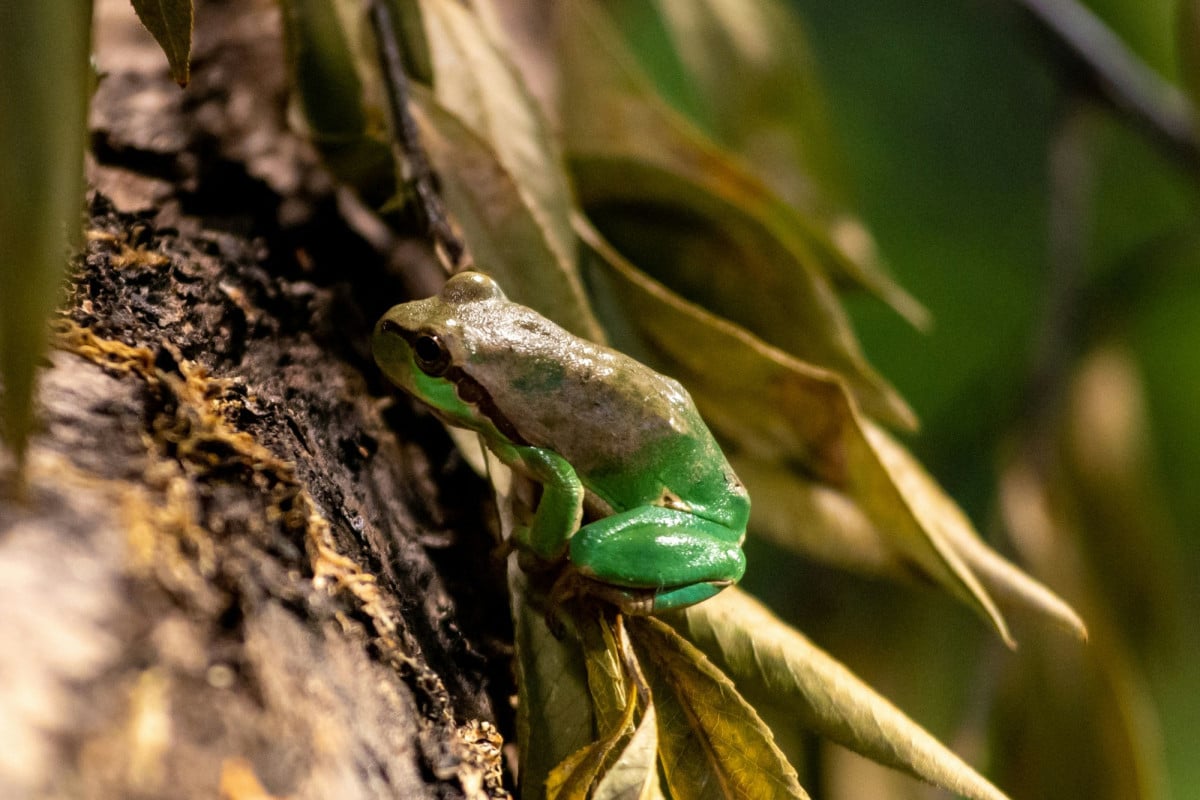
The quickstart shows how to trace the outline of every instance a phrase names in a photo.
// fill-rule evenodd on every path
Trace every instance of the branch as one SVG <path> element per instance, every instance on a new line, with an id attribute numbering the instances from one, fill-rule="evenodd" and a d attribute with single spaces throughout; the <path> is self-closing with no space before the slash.
<path id="1" fill-rule="evenodd" d="M 461 267 L 466 249 L 464 242 L 454 230 L 447 211 L 435 184 L 434 175 L 427 156 L 421 143 L 418 129 L 408 107 L 410 97 L 409 86 L 390 10 L 384 0 L 371 0 L 370 5 L 371 23 L 376 40 L 385 84 L 392 130 L 403 161 L 406 165 L 421 214 L 424 218 L 428 233 L 444 263 L 453 272 Z"/>
<path id="2" fill-rule="evenodd" d="M 1050 39 L 1055 55 L 1061 59 L 1067 71 L 1100 99 L 1126 117 L 1149 135 L 1156 144 L 1195 173 L 1200 173 L 1200 141 L 1197 137 L 1195 110 L 1182 92 L 1162 79 L 1149 67 L 1096 15 L 1077 0 L 1014 0 Z"/>

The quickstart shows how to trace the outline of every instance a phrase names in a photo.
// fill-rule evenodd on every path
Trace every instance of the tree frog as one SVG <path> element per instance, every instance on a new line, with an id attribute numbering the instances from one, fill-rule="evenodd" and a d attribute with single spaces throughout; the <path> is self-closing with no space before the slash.
<path id="1" fill-rule="evenodd" d="M 428 406 L 445 423 L 475 432 L 502 462 L 543 487 L 529 525 L 513 532 L 514 545 L 548 562 L 566 561 L 592 593 L 608 598 L 630 613 L 654 613 L 699 603 L 740 579 L 746 566 L 741 548 L 750 509 L 749 497 L 685 389 L 676 381 L 615 350 L 578 338 L 529 308 L 508 300 L 494 279 L 475 271 L 453 275 L 437 296 L 393 306 L 376 325 L 372 343 L 375 361 L 392 382 Z"/>

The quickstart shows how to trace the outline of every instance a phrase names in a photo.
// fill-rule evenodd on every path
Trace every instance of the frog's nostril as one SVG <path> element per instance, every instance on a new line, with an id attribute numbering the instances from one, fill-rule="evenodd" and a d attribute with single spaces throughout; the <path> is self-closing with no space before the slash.
<path id="1" fill-rule="evenodd" d="M 398 324 L 391 320 L 385 319 L 380 323 L 380 332 L 398 335 L 402 333 L 402 329 Z"/>

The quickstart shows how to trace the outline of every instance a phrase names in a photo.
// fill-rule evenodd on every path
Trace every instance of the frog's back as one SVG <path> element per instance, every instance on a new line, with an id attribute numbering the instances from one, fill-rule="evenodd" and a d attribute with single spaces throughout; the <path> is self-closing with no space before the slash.
<path id="1" fill-rule="evenodd" d="M 529 309 L 514 313 L 510 304 L 503 326 L 483 314 L 480 319 L 461 318 L 465 326 L 477 324 L 489 334 L 475 339 L 466 370 L 489 388 L 491 402 L 528 445 L 551 448 L 573 465 L 585 485 L 616 510 L 649 504 L 686 506 L 705 517 L 708 510 L 723 523 L 744 524 L 748 506 L 744 490 L 685 389 L 679 383 L 614 350 L 573 336 Z"/>

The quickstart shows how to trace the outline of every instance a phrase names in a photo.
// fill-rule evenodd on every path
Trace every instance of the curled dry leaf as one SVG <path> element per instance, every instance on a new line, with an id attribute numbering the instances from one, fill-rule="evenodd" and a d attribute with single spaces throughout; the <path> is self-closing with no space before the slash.
<path id="1" fill-rule="evenodd" d="M 933 737 L 831 657 L 746 594 L 734 588 L 673 617 L 672 621 L 695 643 L 729 672 L 738 682 L 759 687 L 777 702 L 800 716 L 803 722 L 820 734 L 878 762 L 975 800 L 1007 800 L 1002 793 Z"/>
<path id="2" fill-rule="evenodd" d="M 981 614 L 1010 645 L 1008 627 L 987 588 L 1017 606 L 1028 608 L 1083 635 L 1083 625 L 1068 605 L 985 546 L 960 510 L 900 445 L 861 415 L 837 375 L 799 361 L 728 322 L 715 317 L 638 272 L 581 220 L 577 229 L 589 247 L 592 280 L 617 297 L 628 316 L 613 329 L 633 331 L 642 345 L 641 357 L 685 383 L 711 427 L 731 446 L 735 461 L 758 467 L 742 473 L 757 507 L 767 506 L 759 517 L 772 524 L 772 538 L 799 549 L 814 540 L 810 527 L 827 523 L 826 532 L 838 537 L 839 563 L 883 568 L 889 571 L 918 570 Z M 799 516 L 805 503 L 826 513 L 816 519 Z M 821 540 L 821 547 L 827 554 L 831 545 Z"/>
<path id="3" fill-rule="evenodd" d="M 630 698 L 628 679 L 613 632 L 606 618 L 596 616 L 576 620 L 577 634 L 583 650 L 587 671 L 588 686 L 591 693 L 593 709 L 599 730 L 604 731 L 614 730 L 626 715 Z"/>
<path id="4" fill-rule="evenodd" d="M 569 756 L 552 770 L 546 781 L 546 800 L 587 800 L 606 763 L 622 741 L 630 738 L 627 730 L 633 723 L 636 706 L 635 694 L 628 692 L 625 710 L 622 716 L 603 737 Z"/>
<path id="5" fill-rule="evenodd" d="M 717 798 L 761 798 L 765 800 L 808 797 L 798 781 L 796 772 L 775 745 L 771 732 L 726 677 L 703 654 L 662 621 L 642 617 L 628 622 L 638 656 L 647 676 L 658 717 L 659 753 L 671 797 L 675 800 L 713 800 Z"/>
<path id="6" fill-rule="evenodd" d="M 915 416 L 897 392 L 866 363 L 828 275 L 842 272 L 842 253 L 816 224 L 778 198 L 770 188 L 658 97 L 620 41 L 603 12 L 586 0 L 570 0 L 559 7 L 564 95 L 572 100 L 562 111 L 564 144 L 584 209 L 616 244 L 653 277 L 706 308 L 728 318 L 801 359 L 840 372 L 868 413 L 895 425 L 915 427 Z"/>
<path id="7" fill-rule="evenodd" d="M 644 712 L 640 722 L 615 762 L 605 773 L 596 786 L 592 800 L 664 800 L 657 768 L 658 742 L 656 713 L 652 703 Z"/>

